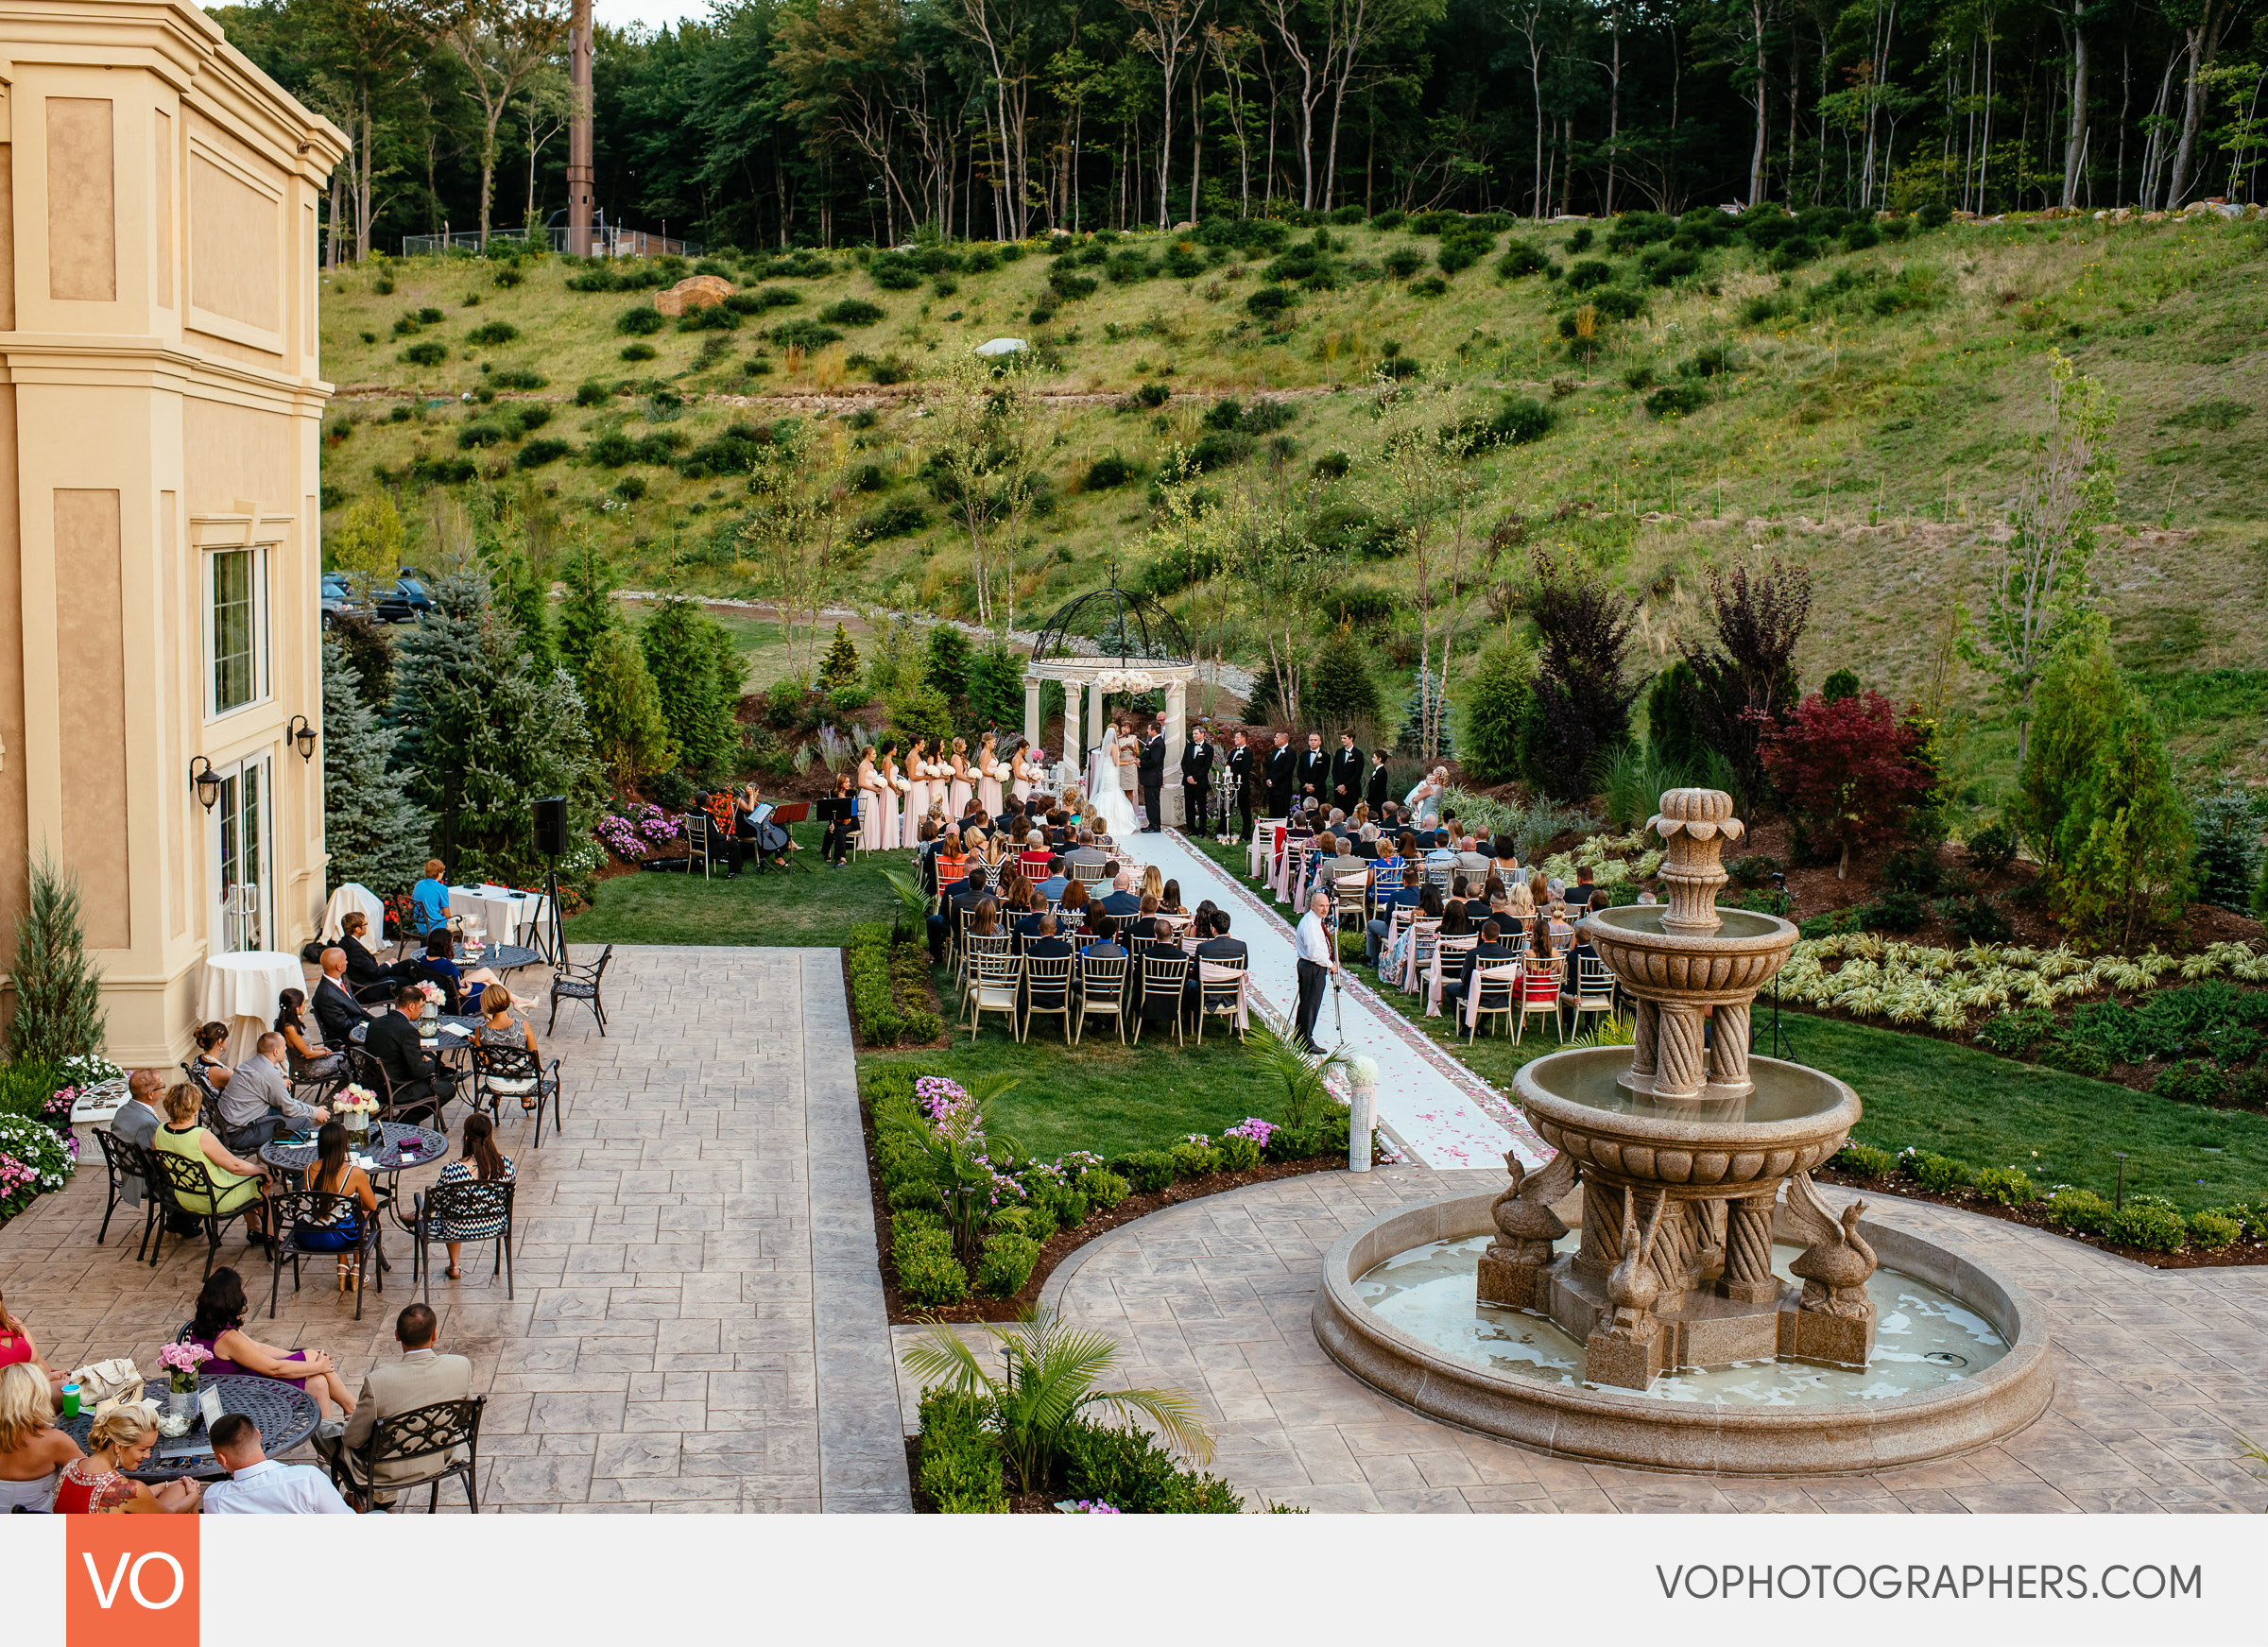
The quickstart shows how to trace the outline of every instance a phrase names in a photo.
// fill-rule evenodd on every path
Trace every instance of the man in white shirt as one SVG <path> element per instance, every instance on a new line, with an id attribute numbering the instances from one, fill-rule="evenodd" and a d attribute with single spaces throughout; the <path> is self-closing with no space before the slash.
<path id="1" fill-rule="evenodd" d="M 212 1484 L 203 1495 L 201 1514 L 353 1515 L 323 1471 L 311 1466 L 281 1464 L 265 1459 L 259 1427 L 244 1414 L 231 1413 L 212 1425 L 210 1436 L 216 1458 L 231 1473 L 231 1480 Z"/>
<path id="2" fill-rule="evenodd" d="M 1297 1038 L 1311 1050 L 1321 1052 L 1314 1035 L 1325 986 L 1338 965 L 1336 937 L 1329 922 L 1330 897 L 1319 890 L 1311 896 L 1307 912 L 1302 918 L 1297 931 L 1297 1009 L 1296 1021 Z"/>

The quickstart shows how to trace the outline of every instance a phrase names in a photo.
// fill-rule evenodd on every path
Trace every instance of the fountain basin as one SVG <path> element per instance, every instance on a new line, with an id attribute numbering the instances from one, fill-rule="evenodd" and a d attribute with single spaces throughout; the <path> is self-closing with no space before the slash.
<path id="1" fill-rule="evenodd" d="M 1775 916 L 1736 909 L 1717 909 L 1718 929 L 1706 935 L 1670 929 L 1670 911 L 1664 905 L 1627 905 L 1606 909 L 1587 917 L 1580 925 L 1598 954 L 1627 989 L 1642 999 L 1670 1000 L 1697 1004 L 1746 1004 L 1779 970 L 1799 936 L 1796 926 Z"/>
<path id="2" fill-rule="evenodd" d="M 1630 1066 L 1629 1048 L 1610 1046 L 1572 1050 L 1533 1061 L 1516 1072 L 1515 1098 L 1548 1142 L 1573 1155 L 1588 1176 L 1642 1189 L 1674 1184 L 1690 1198 L 1743 1197 L 1822 1164 L 1838 1150 L 1862 1114 L 1860 1100 L 1849 1086 L 1822 1072 L 1783 1060 L 1749 1058 L 1753 1092 L 1719 1101 L 1664 1100 L 1632 1089 L 1624 1079 Z"/>
<path id="3" fill-rule="evenodd" d="M 1487 1368 L 1451 1354 L 1379 1316 L 1362 1296 L 1362 1278 L 1391 1258 L 1427 1244 L 1491 1234 L 1490 1192 L 1443 1199 L 1386 1214 L 1347 1234 L 1328 1253 L 1312 1316 L 1318 1343 L 1342 1367 L 1388 1397 L 1432 1417 L 1557 1454 L 1668 1470 L 1761 1476 L 1860 1473 L 1950 1455 L 1988 1444 L 2024 1427 L 2045 1408 L 2053 1386 L 2041 1312 L 2022 1288 L 1989 1265 L 1870 1220 L 1859 1227 L 1884 1264 L 1958 1300 L 2008 1344 L 2005 1355 L 1976 1376 L 1933 1390 L 1872 1400 L 1747 1407 L 1668 1401 L 1640 1392 L 1559 1383 Z"/>

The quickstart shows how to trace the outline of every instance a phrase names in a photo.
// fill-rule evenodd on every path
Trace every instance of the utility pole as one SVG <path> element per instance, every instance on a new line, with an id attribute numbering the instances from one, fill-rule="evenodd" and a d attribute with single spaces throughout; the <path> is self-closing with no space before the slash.
<path id="1" fill-rule="evenodd" d="M 571 122 L 566 179 L 569 197 L 567 251 L 585 257 L 593 253 L 593 134 L 592 0 L 575 0 L 570 37 Z"/>

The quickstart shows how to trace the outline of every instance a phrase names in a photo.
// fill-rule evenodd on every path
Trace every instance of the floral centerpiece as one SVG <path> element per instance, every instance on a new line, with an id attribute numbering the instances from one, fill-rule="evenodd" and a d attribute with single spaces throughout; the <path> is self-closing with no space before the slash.
<path id="1" fill-rule="evenodd" d="M 328 1102 L 328 1107 L 345 1127 L 351 1137 L 362 1137 L 367 1135 L 372 1116 L 378 1107 L 377 1096 L 369 1089 L 358 1085 L 348 1085 L 337 1091 Z"/>
<path id="2" fill-rule="evenodd" d="M 422 981 L 416 985 L 425 1003 L 420 1033 L 429 1038 L 438 1034 L 438 1017 L 446 996 L 440 986 L 432 981 Z"/>
<path id="3" fill-rule="evenodd" d="M 159 1360 L 169 1375 L 169 1387 L 177 1405 L 197 1391 L 199 1380 L 198 1368 L 213 1358 L 213 1352 L 198 1344 L 174 1343 L 163 1346 Z"/>

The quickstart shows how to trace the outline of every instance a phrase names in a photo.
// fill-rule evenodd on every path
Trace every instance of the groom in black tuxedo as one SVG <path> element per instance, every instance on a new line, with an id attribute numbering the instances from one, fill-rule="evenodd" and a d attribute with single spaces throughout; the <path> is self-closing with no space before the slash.
<path id="1" fill-rule="evenodd" d="M 1267 755 L 1264 769 L 1269 816 L 1280 819 L 1288 816 L 1297 790 L 1297 755 L 1290 746 L 1288 732 L 1278 730 L 1274 735 L 1274 746 Z"/>
<path id="2" fill-rule="evenodd" d="M 1332 758 L 1330 805 L 1338 808 L 1350 816 L 1355 807 L 1364 800 L 1365 762 L 1364 753 L 1356 745 L 1352 730 L 1340 733 L 1341 747 Z"/>
<path id="3" fill-rule="evenodd" d="M 1202 725 L 1192 728 L 1180 764 L 1184 808 L 1183 830 L 1194 836 L 1209 833 L 1211 777 L 1215 752 Z"/>
<path id="4" fill-rule="evenodd" d="M 1321 733 L 1312 732 L 1307 735 L 1307 750 L 1299 756 L 1297 773 L 1297 792 L 1296 802 L 1302 805 L 1311 798 L 1320 805 L 1329 805 L 1331 758 L 1323 752 Z"/>
<path id="5" fill-rule="evenodd" d="M 1162 721 L 1153 721 L 1149 735 L 1142 745 L 1139 765 L 1139 782 L 1148 821 L 1143 832 L 1160 832 L 1162 829 L 1161 796 L 1166 751 Z"/>

